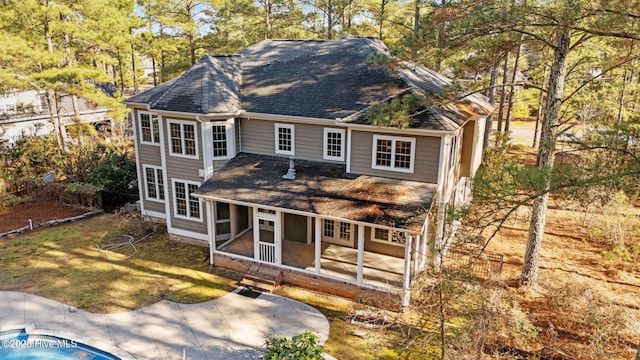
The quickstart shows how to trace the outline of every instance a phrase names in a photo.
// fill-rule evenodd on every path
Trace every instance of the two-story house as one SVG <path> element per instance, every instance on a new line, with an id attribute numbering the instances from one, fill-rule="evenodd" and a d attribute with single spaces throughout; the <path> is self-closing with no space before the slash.
<path id="1" fill-rule="evenodd" d="M 400 61 L 382 63 L 391 56 L 379 39 L 350 37 L 338 40 L 320 41 L 266 40 L 235 55 L 205 56 L 182 76 L 128 99 L 135 137 L 142 215 L 165 221 L 170 236 L 209 245 L 211 264 L 246 271 L 256 264 L 279 271 L 284 281 L 354 297 L 374 290 L 398 294 L 406 306 L 413 275 L 436 258 L 445 238 L 445 211 L 464 190 L 465 179 L 472 177 L 480 164 L 485 118 L 493 109 L 481 95 L 472 94 L 457 100 L 441 101 L 450 80 L 422 66 Z M 405 126 L 374 126 L 369 113 L 377 106 L 407 95 L 441 99 L 412 113 Z"/>

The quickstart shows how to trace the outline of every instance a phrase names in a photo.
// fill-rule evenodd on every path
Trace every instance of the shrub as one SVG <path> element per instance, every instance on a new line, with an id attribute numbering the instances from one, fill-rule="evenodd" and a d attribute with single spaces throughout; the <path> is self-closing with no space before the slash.
<path id="1" fill-rule="evenodd" d="M 302 334 L 296 335 L 291 338 L 274 336 L 270 337 L 266 340 L 266 353 L 263 355 L 263 359 L 270 360 L 284 360 L 288 359 L 293 360 L 318 360 L 322 359 L 321 355 L 323 352 L 323 346 L 317 343 L 317 336 L 305 330 Z"/>

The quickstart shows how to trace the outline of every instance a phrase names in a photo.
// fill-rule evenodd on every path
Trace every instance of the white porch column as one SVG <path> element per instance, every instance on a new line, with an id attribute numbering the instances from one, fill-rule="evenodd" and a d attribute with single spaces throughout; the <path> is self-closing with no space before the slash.
<path id="1" fill-rule="evenodd" d="M 213 258 L 215 251 L 216 244 L 215 237 L 216 239 L 215 220 L 215 215 L 214 210 L 213 201 L 205 201 L 208 217 L 207 228 L 209 236 L 209 250 L 210 264 L 212 267 L 214 263 Z"/>
<path id="2" fill-rule="evenodd" d="M 406 240 L 404 260 L 405 260 L 404 269 L 403 287 L 402 306 L 402 310 L 406 309 L 409 305 L 410 297 L 410 288 L 411 280 L 410 276 L 411 262 L 411 252 L 412 242 L 413 236 L 408 236 L 410 235 L 405 231 L 405 240 Z"/>
<path id="3" fill-rule="evenodd" d="M 425 229 L 420 238 L 421 243 L 422 243 L 421 247 L 422 251 L 420 258 L 420 264 L 419 269 L 422 270 L 425 268 L 427 260 L 428 253 L 429 251 L 428 247 L 429 227 L 431 225 L 429 221 L 428 217 L 427 217 L 424 228 Z"/>
<path id="4" fill-rule="evenodd" d="M 236 236 L 238 231 L 237 230 L 237 208 L 235 204 L 229 204 L 230 220 L 230 239 L 235 239 Z"/>
<path id="5" fill-rule="evenodd" d="M 321 242 L 321 221 L 320 217 L 315 217 L 315 272 L 316 274 L 320 274 L 321 270 L 321 249 L 322 251 Z"/>
<path id="6" fill-rule="evenodd" d="M 360 224 L 358 226 L 358 236 L 357 251 L 358 249 L 357 258 L 357 284 L 363 284 L 363 273 L 364 251 L 364 226 Z"/>

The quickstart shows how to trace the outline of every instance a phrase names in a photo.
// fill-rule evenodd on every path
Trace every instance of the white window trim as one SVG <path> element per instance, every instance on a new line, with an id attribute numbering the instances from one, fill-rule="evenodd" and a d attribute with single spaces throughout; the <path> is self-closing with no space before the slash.
<path id="1" fill-rule="evenodd" d="M 371 235 L 370 237 L 372 242 L 381 243 L 383 244 L 396 246 L 401 247 L 405 247 L 405 244 L 395 242 L 391 241 L 391 237 L 393 236 L 394 230 L 386 229 L 381 229 L 383 230 L 387 230 L 388 234 L 387 239 L 382 239 L 376 238 L 376 234 L 375 233 L 376 227 L 371 227 Z M 394 231 L 397 232 L 399 231 Z"/>
<path id="2" fill-rule="evenodd" d="M 414 173 L 415 160 L 416 146 L 416 139 L 414 138 L 398 137 L 394 136 L 378 135 L 374 134 L 372 144 L 372 167 L 373 169 L 390 171 L 408 173 Z M 396 141 L 410 142 L 411 146 L 410 163 L 410 168 L 401 168 L 395 167 L 395 157 Z M 392 141 L 392 151 L 391 155 L 392 165 L 390 166 L 381 166 L 376 164 L 377 154 L 377 140 L 388 140 Z"/>
<path id="3" fill-rule="evenodd" d="M 181 215 L 177 213 L 177 201 L 175 187 L 175 183 L 184 183 L 186 192 L 188 189 L 187 185 L 195 185 L 199 187 L 202 186 L 200 182 L 178 179 L 174 178 L 172 181 L 172 186 L 171 190 L 173 202 L 173 214 L 175 218 L 187 220 L 197 222 L 203 222 L 203 210 L 202 201 L 200 198 L 196 198 L 198 202 L 200 210 L 199 213 L 199 217 L 193 217 Z M 187 212 L 190 213 L 189 203 L 188 202 L 189 196 L 187 193 Z"/>
<path id="4" fill-rule="evenodd" d="M 198 160 L 200 151 L 199 147 L 198 132 L 198 127 L 197 122 L 193 121 L 172 119 L 167 119 L 167 143 L 169 150 L 169 155 L 175 157 Z M 184 134 L 184 125 L 194 125 L 194 131 L 195 155 L 185 155 L 186 150 Z M 173 152 L 172 140 L 171 133 L 171 124 L 181 124 L 181 145 L 183 152 L 181 153 L 177 153 Z"/>
<path id="5" fill-rule="evenodd" d="M 274 133 L 275 135 L 274 140 L 275 154 L 278 154 L 294 156 L 295 154 L 295 126 L 292 124 L 286 124 L 276 123 L 274 126 Z M 284 151 L 279 149 L 279 129 L 286 128 L 291 129 L 291 151 Z"/>
<path id="6" fill-rule="evenodd" d="M 345 129 L 328 128 L 324 128 L 323 145 L 323 159 L 327 160 L 340 161 L 344 161 L 345 157 Z M 329 133 L 336 133 L 341 135 L 340 151 L 340 155 L 339 157 L 327 155 L 328 147 L 329 146 L 328 141 L 328 137 Z"/>
<path id="7" fill-rule="evenodd" d="M 159 140 L 157 143 L 153 141 L 154 128 L 153 121 L 153 116 L 155 116 L 157 120 L 158 132 L 160 127 L 160 119 L 158 114 L 152 112 L 139 110 L 137 113 L 138 127 L 140 130 L 140 134 L 139 132 L 140 140 L 139 138 L 141 144 L 156 146 L 160 146 L 162 139 L 159 134 Z M 151 141 L 145 141 L 143 137 L 142 124 L 141 116 L 145 114 L 150 116 L 151 136 Z"/>
<path id="8" fill-rule="evenodd" d="M 160 166 L 149 165 L 143 164 L 143 167 L 145 199 L 149 201 L 160 203 L 164 203 L 166 199 L 167 195 L 163 184 L 163 191 L 165 198 L 164 200 L 159 198 L 160 197 L 154 198 L 150 197 L 148 193 L 148 187 L 146 173 L 147 169 L 153 169 L 155 174 L 156 182 L 156 194 L 159 194 L 160 188 L 158 181 L 158 170 L 162 170 L 163 178 L 162 180 L 164 185 L 164 173 L 165 173 L 164 169 Z"/>
<path id="9" fill-rule="evenodd" d="M 226 122 L 211 122 L 211 131 L 212 153 L 212 160 L 224 160 L 232 158 L 232 152 L 231 145 L 233 145 L 230 140 L 234 135 L 233 131 L 233 127 L 231 123 L 224 121 Z M 226 148 L 227 156 L 217 156 L 213 155 L 214 150 L 213 145 L 213 128 L 216 126 L 225 126 L 226 144 Z"/>

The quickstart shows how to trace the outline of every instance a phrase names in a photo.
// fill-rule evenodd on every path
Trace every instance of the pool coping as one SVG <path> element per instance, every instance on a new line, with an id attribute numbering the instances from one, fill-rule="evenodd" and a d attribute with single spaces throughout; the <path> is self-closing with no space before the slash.
<path id="1" fill-rule="evenodd" d="M 2 326 L 0 326 L 0 336 L 4 335 L 7 333 L 19 331 L 20 332 L 24 331 L 28 335 L 39 335 L 68 340 L 79 343 L 116 357 L 120 360 L 136 360 L 136 358 L 127 352 L 115 346 L 89 337 L 76 334 L 66 330 L 62 330 L 37 328 L 35 323 L 29 323 L 25 324 L 17 324 Z"/>

